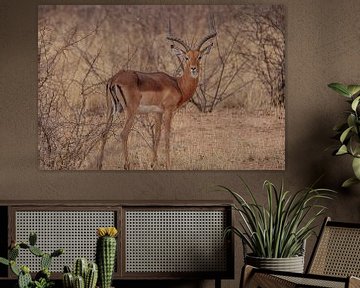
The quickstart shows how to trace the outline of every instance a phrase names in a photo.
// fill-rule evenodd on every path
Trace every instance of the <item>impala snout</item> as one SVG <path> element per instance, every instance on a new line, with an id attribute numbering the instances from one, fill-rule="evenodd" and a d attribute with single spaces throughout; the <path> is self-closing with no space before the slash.
<path id="1" fill-rule="evenodd" d="M 197 78 L 198 76 L 198 68 L 195 66 L 191 66 L 190 69 L 191 75 L 193 78 Z"/>

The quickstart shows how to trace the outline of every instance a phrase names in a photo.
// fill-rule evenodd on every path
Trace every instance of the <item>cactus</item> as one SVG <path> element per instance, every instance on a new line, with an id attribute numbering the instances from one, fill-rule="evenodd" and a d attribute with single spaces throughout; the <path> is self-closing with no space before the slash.
<path id="1" fill-rule="evenodd" d="M 20 268 L 19 268 L 14 260 L 11 260 L 9 263 L 11 269 L 13 273 L 17 276 L 19 276 L 20 272 L 21 272 Z"/>
<path id="2" fill-rule="evenodd" d="M 68 273 L 64 273 L 62 279 L 63 283 L 63 287 L 66 288 L 73 288 L 74 286 L 74 277 L 72 273 L 66 272 Z"/>
<path id="3" fill-rule="evenodd" d="M 28 272 L 26 272 L 22 270 L 19 275 L 18 282 L 18 284 L 19 288 L 28 288 L 32 282 L 32 279 L 30 274 L 28 270 Z"/>
<path id="4" fill-rule="evenodd" d="M 29 243 L 31 246 L 35 246 L 37 241 L 37 237 L 36 233 L 32 232 L 31 232 L 29 236 Z"/>
<path id="5" fill-rule="evenodd" d="M 15 261 L 19 254 L 19 247 L 17 244 L 16 246 L 8 251 L 8 254 L 9 260 L 13 260 Z"/>
<path id="6" fill-rule="evenodd" d="M 96 264 L 91 262 L 89 265 L 87 259 L 83 258 L 77 258 L 74 264 L 74 271 L 72 274 L 69 266 L 64 266 L 63 280 L 63 284 L 64 288 L 76 288 L 80 287 L 87 288 L 95 288 L 96 286 L 98 275 L 98 269 Z"/>
<path id="7" fill-rule="evenodd" d="M 112 276 L 114 269 L 116 254 L 116 238 L 117 232 L 116 228 L 112 227 L 108 227 L 106 228 L 98 228 L 97 233 L 99 237 L 97 240 L 96 255 L 96 259 L 99 271 L 99 282 L 101 288 L 110 288 L 112 279 Z"/>
<path id="8" fill-rule="evenodd" d="M 84 280 L 82 276 L 77 275 L 77 276 L 74 277 L 73 286 L 75 288 L 85 288 L 85 285 Z"/>
<path id="9" fill-rule="evenodd" d="M 29 249 L 30 252 L 34 255 L 38 257 L 42 257 L 44 253 L 37 247 L 35 246 L 30 245 L 28 249 Z"/>
<path id="10" fill-rule="evenodd" d="M 40 287 L 49 287 L 52 283 L 50 280 L 50 273 L 49 269 L 51 264 L 52 258 L 59 256 L 63 253 L 63 249 L 59 249 L 50 254 L 49 253 L 45 253 L 35 245 L 36 243 L 37 237 L 35 233 L 30 233 L 29 240 L 29 244 L 23 242 L 15 243 L 15 241 L 12 241 L 8 252 L 8 259 L 0 257 L 0 264 L 3 264 L 9 266 L 14 274 L 18 277 L 18 284 L 19 288 Z M 29 252 L 38 257 L 41 257 L 41 264 L 40 262 L 41 270 L 35 275 L 35 281 L 32 280 L 29 267 L 25 266 L 19 267 L 16 262 L 20 249 L 28 250 Z"/>
<path id="11" fill-rule="evenodd" d="M 45 252 L 41 258 L 41 264 L 40 262 L 41 269 L 45 269 L 45 268 L 49 269 L 52 261 L 52 258 L 50 254 L 46 253 Z"/>
<path id="12" fill-rule="evenodd" d="M 78 258 L 75 262 L 74 270 L 74 274 L 77 276 L 81 276 L 84 280 L 85 278 L 86 273 L 88 266 L 87 268 L 88 264 L 87 259 L 83 258 Z"/>
<path id="13" fill-rule="evenodd" d="M 98 267 L 96 263 L 89 263 L 87 273 L 86 271 L 85 284 L 85 288 L 95 288 L 96 286 L 97 281 L 98 277 Z"/>

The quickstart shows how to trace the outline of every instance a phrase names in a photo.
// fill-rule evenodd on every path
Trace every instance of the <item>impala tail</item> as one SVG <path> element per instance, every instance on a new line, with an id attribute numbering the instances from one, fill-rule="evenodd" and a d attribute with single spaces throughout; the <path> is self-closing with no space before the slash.
<path id="1" fill-rule="evenodd" d="M 112 108 L 112 114 L 121 113 L 126 105 L 126 100 L 123 92 L 120 85 L 118 84 L 108 83 L 106 86 L 106 92 L 108 98 L 109 96 L 108 97 L 109 92 L 111 96 Z"/>

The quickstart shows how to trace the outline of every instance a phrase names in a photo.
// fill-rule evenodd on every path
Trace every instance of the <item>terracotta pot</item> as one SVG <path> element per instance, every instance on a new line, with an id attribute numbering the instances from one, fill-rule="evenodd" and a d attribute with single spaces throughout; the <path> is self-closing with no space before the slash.
<path id="1" fill-rule="evenodd" d="M 304 271 L 304 256 L 298 256 L 286 258 L 269 258 L 257 257 L 249 255 L 246 255 L 245 259 L 245 263 L 252 266 L 260 268 L 278 271 L 282 271 L 293 272 L 303 273 Z"/>

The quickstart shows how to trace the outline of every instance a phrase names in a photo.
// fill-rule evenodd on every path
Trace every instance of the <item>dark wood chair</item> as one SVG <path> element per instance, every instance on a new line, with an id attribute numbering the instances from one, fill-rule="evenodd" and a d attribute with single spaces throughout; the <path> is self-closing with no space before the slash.
<path id="1" fill-rule="evenodd" d="M 244 288 L 261 287 L 259 288 L 290 287 L 318 287 L 341 288 L 353 288 L 360 287 L 360 223 L 351 223 L 333 222 L 330 218 L 326 218 L 323 225 L 305 274 L 286 272 L 280 272 L 256 268 L 248 265 L 244 266 L 241 279 L 240 287 Z"/>

